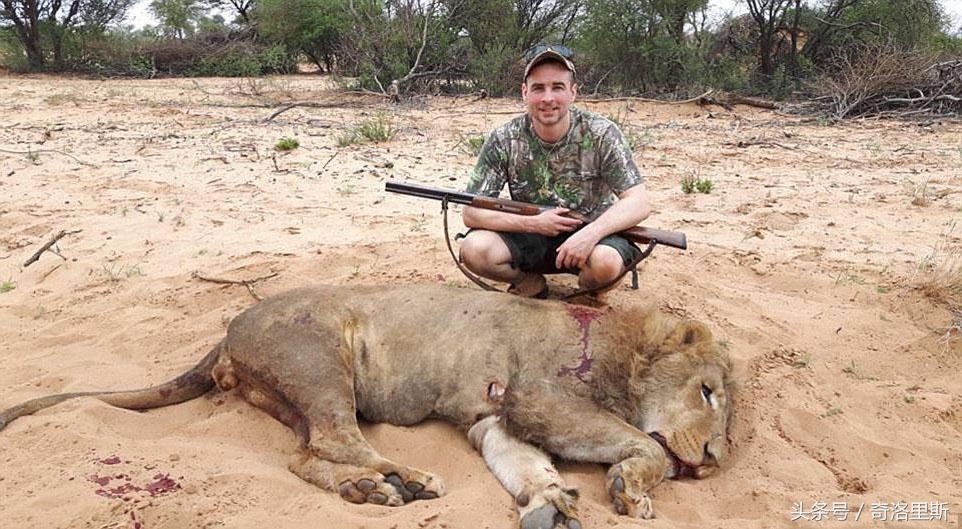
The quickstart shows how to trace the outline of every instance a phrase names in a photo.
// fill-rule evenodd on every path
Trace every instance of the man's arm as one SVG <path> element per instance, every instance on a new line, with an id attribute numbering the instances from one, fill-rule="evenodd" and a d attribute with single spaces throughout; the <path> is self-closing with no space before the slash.
<path id="1" fill-rule="evenodd" d="M 648 217 L 651 212 L 650 198 L 645 185 L 641 183 L 629 188 L 620 194 L 617 201 L 596 220 L 590 223 L 571 237 L 559 247 L 555 265 L 561 269 L 577 267 L 582 267 L 593 249 L 604 237 L 635 226 Z"/>
<path id="2" fill-rule="evenodd" d="M 563 208 L 551 209 L 537 215 L 531 216 L 518 215 L 505 212 L 465 206 L 462 213 L 463 221 L 467 227 L 503 232 L 537 233 L 548 236 L 555 236 L 563 232 L 573 231 L 582 225 L 582 221 L 564 216 L 570 210 Z"/>

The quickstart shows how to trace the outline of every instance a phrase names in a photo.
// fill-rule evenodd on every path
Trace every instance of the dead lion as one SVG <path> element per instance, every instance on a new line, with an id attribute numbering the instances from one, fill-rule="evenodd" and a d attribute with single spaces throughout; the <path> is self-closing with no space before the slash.
<path id="1" fill-rule="evenodd" d="M 523 529 L 578 528 L 576 491 L 566 485 L 550 462 L 547 452 L 569 460 L 611 464 L 605 483 L 616 512 L 644 519 L 653 516 L 648 491 L 667 477 L 708 475 L 725 457 L 732 366 L 705 326 L 693 321 L 676 321 L 653 310 L 605 311 L 554 302 L 442 287 L 324 287 L 296 289 L 265 300 L 234 318 L 224 339 L 192 370 L 163 385 L 135 391 L 71 393 L 38 398 L 0 413 L 0 430 L 12 420 L 74 397 L 91 396 L 126 409 L 147 409 L 182 402 L 202 395 L 216 385 L 223 390 L 237 388 L 247 400 L 289 426 L 303 438 L 305 450 L 289 467 L 297 475 L 352 502 L 398 505 L 417 499 L 432 499 L 445 493 L 442 480 L 431 473 L 400 465 L 381 456 L 365 441 L 357 425 L 357 414 L 370 421 L 409 425 L 434 416 L 462 426 L 494 474 L 516 500 Z"/>

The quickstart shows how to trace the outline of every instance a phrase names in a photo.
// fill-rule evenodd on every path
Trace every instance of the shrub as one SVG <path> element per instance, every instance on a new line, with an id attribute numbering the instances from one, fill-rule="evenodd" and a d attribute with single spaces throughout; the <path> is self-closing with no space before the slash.
<path id="1" fill-rule="evenodd" d="M 359 125 L 356 130 L 357 135 L 367 141 L 378 143 L 391 140 L 395 136 L 397 131 L 392 126 L 382 115 L 375 119 L 364 122 Z"/>
<path id="2" fill-rule="evenodd" d="M 391 140 L 397 132 L 384 116 L 379 116 L 376 118 L 362 123 L 353 127 L 337 137 L 336 141 L 338 148 L 360 143 L 378 143 Z"/>
<path id="3" fill-rule="evenodd" d="M 277 142 L 275 146 L 275 150 L 282 151 L 290 151 L 295 149 L 299 147 L 299 141 L 295 138 L 283 138 Z"/>
<path id="4" fill-rule="evenodd" d="M 714 188 L 713 182 L 707 178 L 697 178 L 693 176 L 686 176 L 682 178 L 681 185 L 682 191 L 686 194 L 691 194 L 697 191 L 697 192 L 705 194 L 710 194 Z"/>
<path id="5" fill-rule="evenodd" d="M 461 138 L 460 144 L 465 152 L 473 156 L 478 156 L 486 140 L 486 135 L 469 135 Z"/>
<path id="6" fill-rule="evenodd" d="M 707 178 L 702 179 L 698 179 L 695 183 L 695 187 L 698 192 L 705 194 L 710 194 L 714 188 L 713 182 Z"/>

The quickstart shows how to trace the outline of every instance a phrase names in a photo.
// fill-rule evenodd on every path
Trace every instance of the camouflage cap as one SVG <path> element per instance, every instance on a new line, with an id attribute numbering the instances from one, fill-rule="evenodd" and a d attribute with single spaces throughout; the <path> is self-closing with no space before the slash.
<path id="1" fill-rule="evenodd" d="M 524 73 L 525 81 L 533 68 L 542 62 L 549 60 L 554 60 L 559 62 L 575 75 L 576 69 L 571 59 L 574 54 L 573 50 L 565 46 L 559 45 L 549 45 L 539 44 L 531 48 L 526 52 L 524 57 L 526 62 Z"/>

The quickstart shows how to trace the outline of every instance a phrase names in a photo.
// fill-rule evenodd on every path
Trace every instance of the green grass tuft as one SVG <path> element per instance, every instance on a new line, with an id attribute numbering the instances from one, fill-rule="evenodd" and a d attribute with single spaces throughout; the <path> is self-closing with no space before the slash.
<path id="1" fill-rule="evenodd" d="M 299 148 L 299 141 L 295 138 L 283 138 L 275 144 L 275 149 L 279 151 L 290 151 Z"/>

